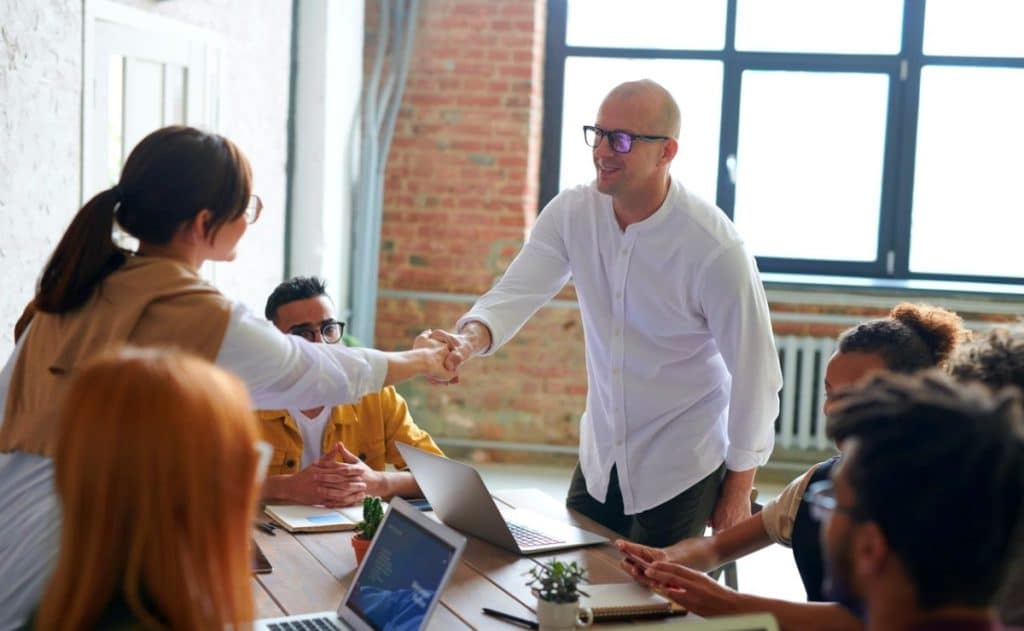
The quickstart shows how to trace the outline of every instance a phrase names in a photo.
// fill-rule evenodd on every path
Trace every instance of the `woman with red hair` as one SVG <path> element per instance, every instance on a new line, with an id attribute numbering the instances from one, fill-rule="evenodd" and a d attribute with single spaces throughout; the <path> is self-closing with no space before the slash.
<path id="1" fill-rule="evenodd" d="M 253 619 L 249 558 L 250 530 L 259 490 L 260 470 L 259 434 L 246 388 L 236 377 L 197 357 L 178 352 L 128 349 L 88 363 L 73 377 L 58 415 L 54 478 L 64 521 L 56 570 L 34 620 L 36 629 L 88 629 L 132 626 L 175 629 L 220 629 L 241 627 Z M 215 483 L 211 483 L 208 470 L 218 471 Z"/>

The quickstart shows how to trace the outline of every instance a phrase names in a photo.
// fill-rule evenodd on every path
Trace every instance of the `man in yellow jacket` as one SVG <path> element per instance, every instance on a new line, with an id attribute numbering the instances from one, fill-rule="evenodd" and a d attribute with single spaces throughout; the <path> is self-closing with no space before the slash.
<path id="1" fill-rule="evenodd" d="M 441 455 L 441 451 L 429 435 L 414 423 L 405 401 L 392 386 L 368 395 L 357 403 L 308 409 L 261 410 L 257 412 L 264 438 L 275 448 L 263 493 L 263 499 L 296 503 L 346 506 L 360 503 L 365 495 L 376 495 L 387 499 L 394 496 L 416 496 L 420 494 L 418 485 L 395 447 L 397 441 Z M 325 291 L 325 282 L 315 277 L 297 277 L 280 284 L 268 298 L 264 315 L 282 332 L 303 337 L 314 343 L 336 344 L 342 341 L 343 324 L 335 319 L 334 306 Z M 388 464 L 393 465 L 398 471 L 384 471 Z"/>

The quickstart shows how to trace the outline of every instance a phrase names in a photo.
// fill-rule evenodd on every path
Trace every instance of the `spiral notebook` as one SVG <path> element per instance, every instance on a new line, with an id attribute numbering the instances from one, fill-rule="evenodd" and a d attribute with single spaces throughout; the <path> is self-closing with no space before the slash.
<path id="1" fill-rule="evenodd" d="M 591 608 L 595 622 L 636 618 L 661 617 L 686 613 L 685 609 L 662 596 L 651 591 L 638 583 L 591 584 L 580 586 L 589 596 L 581 596 L 580 605 Z"/>
<path id="2" fill-rule="evenodd" d="M 362 506 L 339 508 L 328 508 L 320 506 L 290 505 L 267 505 L 264 512 L 289 532 L 323 532 L 353 530 L 362 517 Z"/>

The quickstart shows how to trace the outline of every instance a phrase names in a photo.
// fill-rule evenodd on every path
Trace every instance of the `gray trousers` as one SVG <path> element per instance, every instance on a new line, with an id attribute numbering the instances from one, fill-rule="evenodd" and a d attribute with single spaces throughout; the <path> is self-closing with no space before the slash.
<path id="1" fill-rule="evenodd" d="M 660 505 L 637 514 L 625 515 L 616 466 L 612 467 L 606 499 L 603 503 L 592 497 L 587 490 L 586 482 L 579 463 L 576 464 L 566 502 L 566 506 L 615 531 L 628 540 L 651 546 L 664 547 L 685 538 L 702 535 L 714 509 L 726 470 L 724 463 L 712 473 L 678 495 Z"/>

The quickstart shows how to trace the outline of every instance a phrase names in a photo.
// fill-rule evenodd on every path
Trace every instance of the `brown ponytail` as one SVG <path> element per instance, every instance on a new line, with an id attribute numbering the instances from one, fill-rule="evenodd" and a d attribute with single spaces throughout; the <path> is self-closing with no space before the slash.
<path id="1" fill-rule="evenodd" d="M 85 303 L 96 286 L 107 276 L 124 263 L 126 255 L 111 241 L 115 208 L 118 201 L 118 188 L 114 187 L 96 195 L 78 212 L 48 261 L 40 278 L 34 306 L 40 311 L 59 314 L 71 311 Z"/>
<path id="2" fill-rule="evenodd" d="M 168 243 L 180 228 L 206 208 L 212 215 L 207 237 L 212 239 L 219 227 L 244 215 L 251 192 L 251 168 L 246 158 L 231 141 L 219 135 L 184 126 L 169 126 L 152 132 L 140 141 L 126 159 L 118 185 L 96 195 L 78 212 L 43 270 L 34 302 L 38 311 L 60 314 L 74 310 L 84 304 L 98 285 L 126 261 L 126 253 L 115 246 L 111 237 L 115 216 L 120 227 L 143 243 L 160 245 Z"/>

